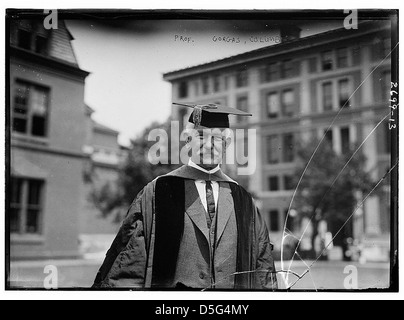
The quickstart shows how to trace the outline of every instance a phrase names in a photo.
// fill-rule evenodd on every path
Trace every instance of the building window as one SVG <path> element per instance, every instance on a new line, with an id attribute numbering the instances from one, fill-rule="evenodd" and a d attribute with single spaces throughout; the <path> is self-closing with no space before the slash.
<path id="1" fill-rule="evenodd" d="M 283 149 L 282 147 L 283 153 L 283 161 L 286 162 L 293 162 L 295 157 L 294 148 L 294 135 L 292 134 L 285 134 L 283 137 Z"/>
<path id="2" fill-rule="evenodd" d="M 270 82 L 278 80 L 280 78 L 279 75 L 279 65 L 276 63 L 272 63 L 268 65 L 267 65 L 265 69 L 264 78 L 264 82 Z"/>
<path id="3" fill-rule="evenodd" d="M 279 117 L 280 110 L 280 106 L 279 95 L 277 92 L 271 92 L 266 95 L 267 114 L 268 118 L 274 119 Z"/>
<path id="4" fill-rule="evenodd" d="M 36 35 L 35 42 L 35 52 L 39 54 L 43 54 L 43 55 L 47 54 L 48 50 L 48 38 L 41 35 Z"/>
<path id="5" fill-rule="evenodd" d="M 337 50 L 337 67 L 340 68 L 344 68 L 348 67 L 348 49 L 346 48 L 341 48 Z"/>
<path id="6" fill-rule="evenodd" d="M 350 132 L 349 128 L 341 128 L 341 132 L 340 130 L 341 136 L 341 150 L 344 155 L 350 151 Z"/>
<path id="7" fill-rule="evenodd" d="M 341 79 L 343 80 L 339 80 L 338 84 L 339 96 L 339 107 L 342 108 L 344 107 L 347 108 L 349 107 L 350 89 L 349 80 L 347 79 Z"/>
<path id="8" fill-rule="evenodd" d="M 178 97 L 181 98 L 186 98 L 188 95 L 188 83 L 186 81 L 182 81 L 181 83 L 180 81 L 179 88 Z"/>
<path id="9" fill-rule="evenodd" d="M 282 64 L 282 78 L 285 79 L 290 78 L 294 76 L 294 68 L 293 61 L 291 60 L 284 60 Z"/>
<path id="10" fill-rule="evenodd" d="M 41 234 L 41 223 L 40 223 L 42 211 L 42 200 L 44 183 L 42 180 L 30 179 L 24 179 L 12 177 L 10 181 L 10 233 L 27 234 Z"/>
<path id="11" fill-rule="evenodd" d="M 324 71 L 328 71 L 333 69 L 333 52 L 331 51 L 326 51 L 322 53 L 322 70 Z"/>
<path id="12" fill-rule="evenodd" d="M 224 77 L 224 90 L 228 90 L 229 88 L 229 77 L 230 76 L 226 75 Z"/>
<path id="13" fill-rule="evenodd" d="M 322 84 L 323 110 L 325 111 L 329 111 L 333 109 L 333 103 L 332 86 L 332 82 L 326 82 Z"/>
<path id="14" fill-rule="evenodd" d="M 49 31 L 44 28 L 41 23 L 31 23 L 31 24 L 20 27 L 17 32 L 17 46 L 23 49 L 33 51 L 39 54 L 48 54 Z"/>
<path id="15" fill-rule="evenodd" d="M 248 112 L 248 97 L 246 96 L 241 96 L 237 98 L 237 109 L 241 110 L 242 111 Z M 237 122 L 239 123 L 243 123 L 248 121 L 247 117 L 239 116 L 241 117 L 237 117 Z"/>
<path id="16" fill-rule="evenodd" d="M 359 47 L 354 47 L 352 50 L 352 61 L 353 65 L 360 65 L 361 63 L 361 48 Z"/>
<path id="17" fill-rule="evenodd" d="M 199 96 L 199 83 L 200 82 L 196 81 L 195 80 L 194 85 L 195 96 Z"/>
<path id="18" fill-rule="evenodd" d="M 204 94 L 208 94 L 209 92 L 209 79 L 208 77 L 204 77 L 203 79 L 202 77 L 202 93 Z"/>
<path id="19" fill-rule="evenodd" d="M 278 210 L 271 210 L 269 211 L 270 221 L 270 231 L 273 232 L 279 232 L 280 230 L 279 212 Z"/>
<path id="20" fill-rule="evenodd" d="M 279 137 L 276 135 L 272 135 L 267 137 L 267 160 L 268 164 L 278 164 L 280 161 L 280 152 Z"/>
<path id="21" fill-rule="evenodd" d="M 317 59 L 316 57 L 312 57 L 308 59 L 309 67 L 309 73 L 316 73 L 317 71 Z"/>
<path id="22" fill-rule="evenodd" d="M 272 191 L 278 191 L 280 190 L 279 183 L 279 177 L 277 176 L 272 176 L 270 177 L 269 178 L 269 190 Z"/>
<path id="23" fill-rule="evenodd" d="M 18 47 L 23 48 L 21 49 L 31 50 L 31 45 L 32 33 L 26 30 L 20 29 L 18 31 L 18 39 L 17 43 Z"/>
<path id="24" fill-rule="evenodd" d="M 284 178 L 284 189 L 288 191 L 293 190 L 294 190 L 296 186 L 294 182 L 293 176 L 289 175 L 285 175 Z"/>
<path id="25" fill-rule="evenodd" d="M 373 61 L 384 59 L 388 57 L 388 56 L 391 52 L 391 39 L 386 37 L 387 38 L 376 38 L 373 43 L 372 52 L 372 57 Z"/>
<path id="26" fill-rule="evenodd" d="M 12 115 L 12 125 L 13 131 L 29 135 L 41 137 L 45 137 L 47 134 L 48 106 L 49 100 L 49 89 L 25 82 L 17 81 L 15 84 L 14 99 L 14 103 Z"/>
<path id="27" fill-rule="evenodd" d="M 333 132 L 331 128 L 330 130 L 326 131 L 325 133 L 325 137 L 326 143 L 327 141 L 332 148 L 333 145 Z"/>
<path id="28" fill-rule="evenodd" d="M 220 75 L 215 75 L 213 78 L 213 88 L 214 92 L 219 92 L 221 90 L 220 85 L 221 84 L 220 81 Z"/>
<path id="29" fill-rule="evenodd" d="M 248 85 L 248 70 L 241 70 L 237 72 L 236 77 L 236 85 L 238 88 L 243 87 L 249 86 Z"/>
<path id="30" fill-rule="evenodd" d="M 283 115 L 286 117 L 293 117 L 295 114 L 295 95 L 294 90 L 291 89 L 287 89 L 282 92 L 282 105 Z"/>

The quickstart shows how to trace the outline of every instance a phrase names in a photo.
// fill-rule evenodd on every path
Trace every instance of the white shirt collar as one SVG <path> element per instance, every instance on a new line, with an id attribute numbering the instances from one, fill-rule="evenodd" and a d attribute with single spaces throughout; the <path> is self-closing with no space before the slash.
<path id="1" fill-rule="evenodd" d="M 189 160 L 188 165 L 196 169 L 208 174 L 213 174 L 220 170 L 220 166 L 219 165 L 213 169 L 211 170 L 207 170 L 201 167 L 196 164 L 190 159 Z"/>

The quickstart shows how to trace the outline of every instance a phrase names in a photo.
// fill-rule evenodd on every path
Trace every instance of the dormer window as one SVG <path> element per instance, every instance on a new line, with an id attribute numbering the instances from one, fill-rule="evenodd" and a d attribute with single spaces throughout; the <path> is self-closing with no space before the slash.
<path id="1" fill-rule="evenodd" d="M 32 51 L 39 54 L 45 55 L 48 53 L 49 31 L 44 28 L 41 23 L 37 23 L 31 22 L 33 23 L 21 23 L 18 28 L 17 33 L 17 46 L 23 49 L 27 50 Z"/>

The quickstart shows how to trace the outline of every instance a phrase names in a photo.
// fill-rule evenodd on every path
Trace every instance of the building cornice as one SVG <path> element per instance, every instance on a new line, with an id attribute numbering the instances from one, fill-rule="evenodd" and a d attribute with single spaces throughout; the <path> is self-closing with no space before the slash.
<path id="1" fill-rule="evenodd" d="M 12 46 L 9 46 L 9 56 L 11 60 L 14 57 L 27 61 L 31 64 L 33 63 L 37 64 L 46 68 L 53 69 L 60 71 L 79 78 L 83 80 L 91 73 L 81 69 L 77 66 L 73 64 L 51 57 L 38 54 L 27 50 Z"/>
<path id="2" fill-rule="evenodd" d="M 21 143 L 15 141 L 11 141 L 11 148 L 27 150 L 40 153 L 44 153 L 59 156 L 81 159 L 90 159 L 90 156 L 82 152 L 77 152 L 69 150 L 57 149 L 44 146 L 36 145 Z"/>
<path id="3" fill-rule="evenodd" d="M 163 74 L 163 79 L 168 82 L 192 76 L 225 68 L 234 67 L 238 65 L 254 62 L 260 60 L 293 52 L 299 52 L 305 50 L 339 41 L 357 38 L 369 34 L 388 29 L 386 21 L 378 22 L 366 22 L 360 23 L 358 29 L 353 29 L 349 30 L 342 28 L 302 38 L 275 45 L 265 47 L 222 59 L 186 68 L 166 73 Z"/>

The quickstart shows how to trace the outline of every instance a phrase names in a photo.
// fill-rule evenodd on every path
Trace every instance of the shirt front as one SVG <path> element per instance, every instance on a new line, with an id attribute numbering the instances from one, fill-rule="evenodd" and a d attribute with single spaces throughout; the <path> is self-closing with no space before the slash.
<path id="1" fill-rule="evenodd" d="M 198 191 L 199 196 L 204 207 L 206 211 L 208 211 L 206 195 L 206 181 L 204 180 L 195 180 L 195 184 Z M 188 165 L 196 169 L 208 174 L 213 174 L 221 169 L 219 165 L 215 168 L 211 170 L 207 170 L 201 167 L 196 164 L 190 159 Z M 218 199 L 219 195 L 219 183 L 215 181 L 211 181 L 213 192 L 214 199 L 215 203 L 215 210 L 217 210 Z"/>

